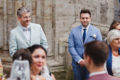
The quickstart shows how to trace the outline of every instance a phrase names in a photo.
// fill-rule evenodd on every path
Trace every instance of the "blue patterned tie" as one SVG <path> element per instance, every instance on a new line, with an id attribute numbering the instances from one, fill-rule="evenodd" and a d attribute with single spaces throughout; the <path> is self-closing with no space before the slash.
<path id="1" fill-rule="evenodd" d="M 86 36 L 86 29 L 84 29 L 83 36 L 83 43 L 84 43 Z"/>

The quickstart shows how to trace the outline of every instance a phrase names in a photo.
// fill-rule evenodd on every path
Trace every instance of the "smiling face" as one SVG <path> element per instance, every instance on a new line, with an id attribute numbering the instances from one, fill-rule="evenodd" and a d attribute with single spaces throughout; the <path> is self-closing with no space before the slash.
<path id="1" fill-rule="evenodd" d="M 80 16 L 80 20 L 81 24 L 85 27 L 87 27 L 91 20 L 90 14 L 86 13 L 82 13 Z"/>
<path id="2" fill-rule="evenodd" d="M 24 12 L 24 14 L 23 12 L 21 16 L 18 16 L 18 19 L 21 24 L 23 27 L 27 27 L 29 24 L 31 20 L 31 16 L 30 12 Z"/>
<path id="3" fill-rule="evenodd" d="M 44 50 L 40 48 L 39 48 L 35 50 L 32 55 L 32 61 L 33 59 L 31 66 L 32 70 L 33 68 L 35 72 L 36 71 L 40 72 L 43 68 L 43 67 L 46 63 L 46 55 Z"/>
<path id="4" fill-rule="evenodd" d="M 119 25 L 115 27 L 115 29 L 120 30 L 120 23 Z"/>
<path id="5" fill-rule="evenodd" d="M 120 48 L 120 38 L 116 38 L 115 40 L 114 38 L 110 44 L 112 47 L 116 48 Z"/>

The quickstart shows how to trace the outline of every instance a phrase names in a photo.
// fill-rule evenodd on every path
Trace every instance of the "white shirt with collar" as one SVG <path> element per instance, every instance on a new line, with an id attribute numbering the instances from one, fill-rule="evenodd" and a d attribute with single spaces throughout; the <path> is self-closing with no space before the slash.
<path id="1" fill-rule="evenodd" d="M 83 25 L 81 23 L 82 29 L 82 36 L 85 28 L 86 30 L 86 35 L 88 30 L 90 24 L 89 23 L 87 27 L 83 27 Z M 80 61 L 84 60 L 82 59 L 81 59 L 77 62 L 80 63 Z"/>
<path id="2" fill-rule="evenodd" d="M 82 27 L 82 36 L 85 28 L 86 30 L 86 34 L 88 30 L 90 24 L 89 23 L 87 27 L 83 27 L 83 25 L 81 25 Z"/>
<path id="3" fill-rule="evenodd" d="M 120 77 L 120 63 L 119 65 L 120 60 L 120 56 L 116 56 L 112 55 L 112 68 L 113 76 Z"/>
<path id="4" fill-rule="evenodd" d="M 26 27 L 23 27 L 19 22 L 18 26 L 19 24 L 22 29 L 23 33 L 29 43 L 31 40 L 29 39 L 31 39 L 30 35 L 31 37 L 31 31 L 30 27 L 31 29 L 30 24 Z M 29 30 L 28 31 L 28 29 L 29 29 Z"/>

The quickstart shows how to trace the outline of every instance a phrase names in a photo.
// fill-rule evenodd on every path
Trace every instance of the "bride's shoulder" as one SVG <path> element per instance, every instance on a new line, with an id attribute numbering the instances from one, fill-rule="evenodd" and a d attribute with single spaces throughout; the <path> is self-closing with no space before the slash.
<path id="1" fill-rule="evenodd" d="M 46 80 L 43 76 L 37 75 L 35 76 L 31 75 L 31 80 Z"/>
<path id="2" fill-rule="evenodd" d="M 40 75 L 36 77 L 36 80 L 46 80 L 46 78 L 42 76 L 40 76 Z"/>

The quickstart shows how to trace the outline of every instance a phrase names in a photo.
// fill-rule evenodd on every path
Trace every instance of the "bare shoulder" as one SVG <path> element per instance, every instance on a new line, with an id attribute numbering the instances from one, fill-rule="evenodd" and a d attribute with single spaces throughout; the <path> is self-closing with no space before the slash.
<path id="1" fill-rule="evenodd" d="M 39 76 L 39 79 L 42 80 L 46 80 L 43 76 Z"/>

